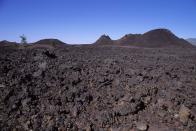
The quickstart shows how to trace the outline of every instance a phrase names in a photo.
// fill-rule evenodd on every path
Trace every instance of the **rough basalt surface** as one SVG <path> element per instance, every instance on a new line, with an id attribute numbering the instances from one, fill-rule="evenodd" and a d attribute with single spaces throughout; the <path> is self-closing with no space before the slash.
<path id="1" fill-rule="evenodd" d="M 154 49 L 111 46 L 66 46 L 59 48 L 10 48 L 4 47 L 0 48 L 0 130 L 57 130 L 62 131 L 66 130 L 73 131 L 81 130 L 92 131 L 135 131 L 139 130 L 158 131 L 195 131 L 196 125 L 196 49 L 165 49 L 158 48 Z"/>

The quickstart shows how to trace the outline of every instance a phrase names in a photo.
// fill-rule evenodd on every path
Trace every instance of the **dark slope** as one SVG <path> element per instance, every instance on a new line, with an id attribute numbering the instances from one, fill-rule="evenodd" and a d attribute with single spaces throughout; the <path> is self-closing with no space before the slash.
<path id="1" fill-rule="evenodd" d="M 120 39 L 115 41 L 116 44 L 119 45 L 137 45 L 138 42 L 139 44 L 138 40 L 139 42 L 142 35 L 140 34 L 127 34 Z"/>
<path id="2" fill-rule="evenodd" d="M 98 45 L 112 45 L 113 43 L 113 39 L 112 41 L 110 37 L 106 35 L 103 35 L 93 44 Z"/>
<path id="3" fill-rule="evenodd" d="M 128 34 L 123 37 L 120 39 L 113 41 L 109 38 L 105 36 L 103 36 L 94 44 L 102 45 L 106 45 L 110 44 L 115 45 L 119 45 L 123 46 L 126 45 L 144 47 L 157 47 L 155 48 L 164 47 L 192 47 L 192 45 L 190 43 L 183 39 L 181 39 L 176 36 L 170 31 L 166 29 L 154 29 L 156 30 L 152 30 L 143 34 Z"/>
<path id="4" fill-rule="evenodd" d="M 14 42 L 10 42 L 5 40 L 1 41 L 0 42 L 0 47 L 9 47 L 18 46 L 18 43 Z"/>
<path id="5" fill-rule="evenodd" d="M 188 42 L 194 45 L 196 45 L 196 38 L 190 38 L 185 40 L 189 41 Z"/>
<path id="6" fill-rule="evenodd" d="M 176 36 L 170 31 L 166 29 L 155 29 L 157 30 L 153 30 L 143 34 L 140 40 L 142 46 L 143 45 L 149 47 L 166 47 L 170 46 L 183 47 L 189 47 L 192 45 L 183 39 L 181 39 Z"/>
<path id="7" fill-rule="evenodd" d="M 57 39 L 44 39 L 40 40 L 32 44 L 37 46 L 39 45 L 40 46 L 48 46 L 57 47 L 66 45 L 67 44 Z"/>

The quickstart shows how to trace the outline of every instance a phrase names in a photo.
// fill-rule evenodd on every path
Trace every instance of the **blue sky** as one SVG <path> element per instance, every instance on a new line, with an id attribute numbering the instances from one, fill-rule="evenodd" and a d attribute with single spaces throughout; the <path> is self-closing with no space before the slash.
<path id="1" fill-rule="evenodd" d="M 109 35 L 113 39 L 117 39 L 128 33 L 143 33 L 152 29 L 159 28 L 167 28 L 174 32 L 177 36 L 185 38 L 196 37 L 196 0 L 0 0 L 0 40 L 20 41 L 19 35 L 25 34 L 29 42 L 33 42 L 45 38 L 57 38 L 67 43 L 71 43 L 75 44 L 80 43 L 93 43 L 100 35 L 105 34 Z"/>

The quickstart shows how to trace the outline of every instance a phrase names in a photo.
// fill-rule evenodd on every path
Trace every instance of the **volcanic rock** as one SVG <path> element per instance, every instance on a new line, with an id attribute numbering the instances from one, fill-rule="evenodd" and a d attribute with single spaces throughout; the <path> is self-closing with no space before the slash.
<path id="1" fill-rule="evenodd" d="M 137 124 L 136 122 L 137 129 L 141 131 L 146 131 L 148 127 L 147 124 L 146 124 L 143 122 L 138 122 Z"/>
<path id="2" fill-rule="evenodd" d="M 188 120 L 190 115 L 190 109 L 183 105 L 180 107 L 179 115 L 180 119 L 181 122 L 186 123 L 187 123 Z"/>

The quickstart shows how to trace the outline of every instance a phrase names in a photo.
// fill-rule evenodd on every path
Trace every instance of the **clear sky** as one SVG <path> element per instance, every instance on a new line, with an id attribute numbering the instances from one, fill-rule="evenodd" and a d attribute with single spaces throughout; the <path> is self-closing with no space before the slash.
<path id="1" fill-rule="evenodd" d="M 19 35 L 25 34 L 29 42 L 33 42 L 43 38 L 56 38 L 68 43 L 76 44 L 79 43 L 93 43 L 100 35 L 105 34 L 109 35 L 113 39 L 117 39 L 128 33 L 143 33 L 149 30 L 157 28 L 167 28 L 174 32 L 177 36 L 185 38 L 196 37 L 196 0 L 0 0 L 0 40 L 20 41 Z"/>

